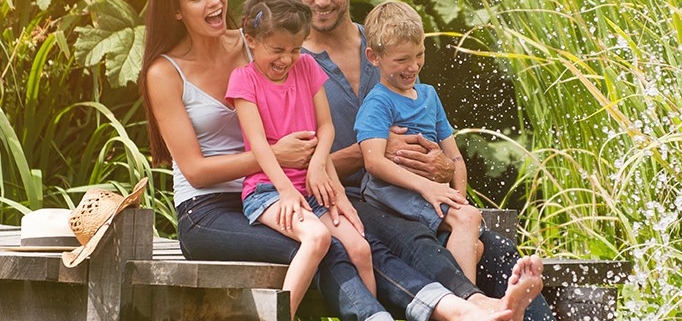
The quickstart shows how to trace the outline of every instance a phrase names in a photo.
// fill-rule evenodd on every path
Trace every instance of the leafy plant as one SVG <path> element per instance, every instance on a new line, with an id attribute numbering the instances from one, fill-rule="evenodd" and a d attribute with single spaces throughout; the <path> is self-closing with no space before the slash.
<path id="1" fill-rule="evenodd" d="M 171 236 L 175 233 L 172 202 L 168 196 L 169 171 L 152 169 L 148 162 L 146 151 L 137 145 L 147 143 L 144 116 L 134 82 L 140 62 L 142 29 L 141 20 L 133 8 L 123 1 L 81 1 L 71 5 L 59 6 L 48 1 L 24 2 L 18 3 L 3 2 L 1 9 L 3 29 L 1 41 L 0 71 L 2 75 L 0 98 L 2 109 L 0 116 L 0 165 L 0 223 L 17 225 L 22 214 L 41 207 L 74 207 L 82 193 L 95 186 L 116 190 L 125 195 L 142 176 L 157 177 L 154 184 L 150 184 L 144 201 L 148 207 L 156 209 L 163 234 Z M 82 13 L 90 13 L 95 22 L 89 27 L 90 18 Z M 106 62 L 99 62 L 97 58 L 106 58 Z"/>
<path id="2" fill-rule="evenodd" d="M 524 149 L 523 165 L 516 186 L 525 186 L 527 199 L 523 211 L 522 238 L 529 250 L 539 249 L 550 255 L 632 260 L 635 264 L 635 271 L 628 284 L 622 289 L 620 319 L 666 320 L 679 318 L 682 278 L 680 267 L 682 248 L 679 241 L 681 200 L 680 181 L 682 163 L 682 142 L 680 133 L 682 97 L 682 54 L 682 12 L 677 1 L 631 1 L 626 3 L 608 0 L 589 6 L 580 1 L 500 1 L 481 1 L 486 14 L 477 20 L 490 22 L 471 31 L 470 36 L 488 40 L 489 50 L 471 50 L 465 46 L 458 47 L 462 52 L 496 58 L 513 80 L 522 114 L 521 134 L 530 139 Z"/>

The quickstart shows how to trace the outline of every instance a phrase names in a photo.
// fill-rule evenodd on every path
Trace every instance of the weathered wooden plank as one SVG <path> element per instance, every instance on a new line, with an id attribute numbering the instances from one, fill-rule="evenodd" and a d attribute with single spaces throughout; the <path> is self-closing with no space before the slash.
<path id="1" fill-rule="evenodd" d="M 59 253 L 44 253 L 4 252 L 0 252 L 0 280 L 37 281 L 46 281 L 66 283 L 85 284 L 87 277 L 87 261 L 77 267 L 70 269 L 63 266 Z"/>
<path id="2" fill-rule="evenodd" d="M 4 225 L 0 225 L 0 231 L 11 230 L 20 230 L 20 227 L 18 226 Z"/>
<path id="3" fill-rule="evenodd" d="M 96 249 L 90 257 L 88 284 L 87 317 L 88 321 L 120 320 L 120 310 L 121 304 L 127 303 L 131 298 L 130 288 L 122 285 L 123 281 L 123 272 L 127 261 L 135 259 L 150 259 L 152 251 L 152 241 L 153 211 L 146 209 L 128 209 L 120 213 L 113 221 L 109 231 L 105 235 Z"/>
<path id="4" fill-rule="evenodd" d="M 86 292 L 84 284 L 76 284 L 52 282 L 26 281 L 0 280 L 0 320 L 7 321 L 28 321 L 39 320 L 62 321 L 86 321 Z"/>
<path id="5" fill-rule="evenodd" d="M 195 261 L 184 261 L 134 260 L 127 263 L 125 280 L 133 285 L 154 285 L 177 286 L 197 288 L 281 288 L 288 265 L 266 263 L 250 262 Z"/>
<path id="6" fill-rule="evenodd" d="M 548 287 L 555 286 L 594 285 L 610 285 L 623 284 L 627 280 L 627 276 L 631 274 L 632 268 L 632 263 L 625 261 L 587 260 L 580 260 L 572 259 L 568 260 L 556 259 L 543 259 L 543 275 L 544 285 Z"/>
<path id="7" fill-rule="evenodd" d="M 289 321 L 291 318 L 289 310 L 289 292 L 272 289 L 217 289 L 191 288 L 168 286 L 143 286 L 134 288 L 132 301 L 122 308 L 124 320 L 148 321 L 183 320 L 211 320 L 234 321 Z"/>
<path id="8" fill-rule="evenodd" d="M 556 315 L 557 321 L 590 320 L 597 320 L 601 321 L 616 320 L 617 288 L 613 287 L 584 287 L 568 286 L 566 287 L 547 287 L 543 289 L 543 294 Z"/>

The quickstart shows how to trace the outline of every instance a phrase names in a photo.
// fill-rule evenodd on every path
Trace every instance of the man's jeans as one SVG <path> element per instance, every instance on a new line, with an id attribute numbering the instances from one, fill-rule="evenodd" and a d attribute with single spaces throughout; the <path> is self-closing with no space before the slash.
<path id="1" fill-rule="evenodd" d="M 460 297 L 466 299 L 476 293 L 481 293 L 494 298 L 501 298 L 505 293 L 512 268 L 520 257 L 514 242 L 496 233 L 486 230 L 481 234 L 480 239 L 484 245 L 484 252 L 477 271 L 477 285 L 472 284 L 464 275 L 454 258 L 448 250 L 442 246 L 436 237 L 428 228 L 419 222 L 407 220 L 385 209 L 378 209 L 349 194 L 351 200 L 363 222 L 366 232 L 374 235 L 394 253 L 409 265 L 429 279 L 440 283 Z M 538 295 L 536 299 L 531 303 L 526 311 L 524 319 L 528 321 L 555 320 L 547 303 L 542 295 Z"/>
<path id="2" fill-rule="evenodd" d="M 183 254 L 187 259 L 200 260 L 253 261 L 288 264 L 298 250 L 298 243 L 263 225 L 249 225 L 246 218 L 242 213 L 242 204 L 239 193 L 223 193 L 198 196 L 184 202 L 177 207 L 178 219 L 178 236 Z M 399 313 L 407 312 L 408 320 L 428 320 L 433 308 L 442 297 L 450 292 L 440 285 L 419 274 L 394 255 L 374 237 L 367 235 L 372 248 L 379 299 L 388 303 Z M 333 238 L 330 250 L 321 262 L 315 282 L 318 286 L 329 307 L 346 321 L 361 320 L 393 320 L 384 308 L 365 287 L 341 243 Z"/>

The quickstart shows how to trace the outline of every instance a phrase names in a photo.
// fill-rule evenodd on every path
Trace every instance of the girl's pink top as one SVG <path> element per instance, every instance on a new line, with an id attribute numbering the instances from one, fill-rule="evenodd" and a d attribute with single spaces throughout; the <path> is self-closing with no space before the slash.
<path id="1" fill-rule="evenodd" d="M 231 75 L 225 98 L 230 105 L 234 106 L 234 99 L 239 98 L 256 104 L 260 115 L 268 142 L 274 144 L 285 135 L 298 131 L 315 131 L 317 127 L 313 98 L 323 86 L 328 77 L 312 57 L 306 54 L 301 54 L 298 60 L 290 70 L 284 84 L 275 84 L 259 72 L 253 62 L 246 66 L 234 70 Z M 305 183 L 307 170 L 302 169 L 282 168 L 299 192 L 306 196 Z M 260 172 L 245 177 L 242 199 L 255 190 L 257 183 L 272 183 L 264 172 Z M 244 137 L 245 148 L 247 151 L 251 149 L 246 137 Z"/>

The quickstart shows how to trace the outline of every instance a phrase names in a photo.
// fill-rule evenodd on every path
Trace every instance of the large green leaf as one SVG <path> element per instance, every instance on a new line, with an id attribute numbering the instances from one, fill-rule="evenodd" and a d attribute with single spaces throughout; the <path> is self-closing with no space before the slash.
<path id="1" fill-rule="evenodd" d="M 143 49 L 144 27 L 136 12 L 125 2 L 118 0 L 113 0 L 102 2 L 95 2 L 86 9 L 93 15 L 93 26 L 75 28 L 79 35 L 75 45 L 75 56 L 79 62 L 88 67 L 93 67 L 105 59 L 106 74 L 113 87 L 125 86 L 130 81 L 135 82 L 141 68 L 141 61 Z"/>
<path id="2" fill-rule="evenodd" d="M 434 2 L 434 6 L 433 8 L 443 20 L 445 24 L 449 24 L 459 17 L 461 10 L 462 12 L 462 7 L 458 0 L 439 0 Z"/>

